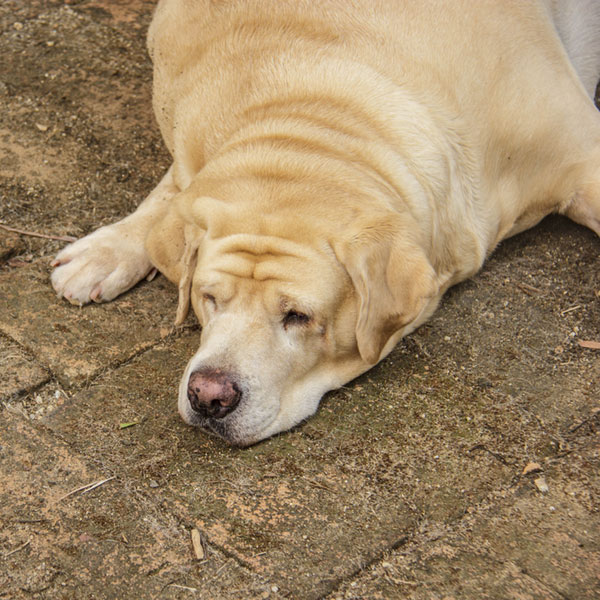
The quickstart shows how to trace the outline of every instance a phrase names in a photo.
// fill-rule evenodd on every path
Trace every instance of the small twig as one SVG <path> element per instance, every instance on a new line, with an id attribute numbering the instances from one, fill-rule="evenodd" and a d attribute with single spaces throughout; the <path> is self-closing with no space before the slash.
<path id="1" fill-rule="evenodd" d="M 23 235 L 42 238 L 47 239 L 70 242 L 73 242 L 77 240 L 77 238 L 70 236 L 58 236 L 43 234 L 42 233 L 26 231 L 0 224 L 0 228 L 10 232 L 17 233 Z"/>
<path id="2" fill-rule="evenodd" d="M 116 476 L 112 476 L 112 477 L 102 480 L 91 485 L 86 489 L 82 492 L 82 495 L 89 492 L 106 483 L 116 478 Z"/>
<path id="3" fill-rule="evenodd" d="M 185 590 L 193 592 L 197 592 L 198 590 L 195 588 L 190 587 L 177 584 L 173 583 L 167 585 L 170 587 Z"/>
<path id="4" fill-rule="evenodd" d="M 476 444 L 467 451 L 470 453 L 476 450 L 482 450 L 486 452 L 503 464 L 510 467 L 510 463 L 501 455 L 489 449 L 486 445 L 482 444 Z"/>
<path id="5" fill-rule="evenodd" d="M 392 583 L 398 585 L 404 585 L 408 586 L 415 587 L 419 585 L 418 582 L 417 582 L 401 579 L 387 575 L 386 578 Z"/>
<path id="6" fill-rule="evenodd" d="M 43 523 L 48 521 L 48 520 L 44 518 L 41 518 L 37 519 L 19 519 L 15 521 L 14 522 L 22 524 L 30 524 Z"/>
<path id="7" fill-rule="evenodd" d="M 583 307 L 580 305 L 576 305 L 574 306 L 569 308 L 562 311 L 561 311 L 560 315 L 563 316 L 569 313 L 579 309 Z"/>
<path id="8" fill-rule="evenodd" d="M 230 558 L 216 571 L 216 572 L 212 579 L 214 579 L 234 560 Z"/>
<path id="9" fill-rule="evenodd" d="M 543 294 L 543 291 L 530 285 L 523 283 L 516 283 L 515 285 L 524 292 L 528 294 L 529 295 L 538 295 Z"/>
<path id="10" fill-rule="evenodd" d="M 73 490 L 70 492 L 59 498 L 56 502 L 57 503 L 76 493 L 81 492 L 84 494 L 116 478 L 116 476 L 113 476 L 99 481 L 84 485 L 78 488 Z"/>
<path id="11" fill-rule="evenodd" d="M 325 490 L 326 491 L 335 495 L 337 493 L 329 487 L 317 481 L 307 477 L 301 477 L 310 484 L 319 489 Z"/>
<path id="12" fill-rule="evenodd" d="M 31 539 L 29 539 L 24 543 L 20 546 L 13 550 L 3 555 L 3 559 L 5 559 L 29 546 Z"/>
<path id="13" fill-rule="evenodd" d="M 600 415 L 600 409 L 593 411 L 591 415 L 585 419 L 580 423 L 569 430 L 569 433 L 573 433 L 579 430 L 580 428 L 589 423 Z"/>

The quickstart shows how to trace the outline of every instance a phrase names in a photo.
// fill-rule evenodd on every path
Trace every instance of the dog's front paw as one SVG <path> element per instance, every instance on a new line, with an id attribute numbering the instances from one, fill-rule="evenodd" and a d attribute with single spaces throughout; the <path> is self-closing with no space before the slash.
<path id="1" fill-rule="evenodd" d="M 73 304 L 82 305 L 92 301 L 96 302 L 109 301 L 130 288 L 152 271 L 152 266 L 146 253 L 142 234 L 124 223 L 117 223 L 99 229 L 93 233 L 67 246 L 59 253 L 51 264 L 55 269 L 51 276 L 52 284 L 59 297 L 63 297 Z"/>

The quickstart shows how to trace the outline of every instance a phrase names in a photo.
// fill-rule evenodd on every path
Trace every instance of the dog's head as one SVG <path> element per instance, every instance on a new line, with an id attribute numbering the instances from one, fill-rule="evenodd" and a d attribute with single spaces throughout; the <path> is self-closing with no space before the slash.
<path id="1" fill-rule="evenodd" d="M 178 324 L 185 318 L 190 302 L 202 326 L 201 347 L 188 363 L 179 390 L 179 413 L 188 424 L 200 426 L 239 446 L 248 445 L 294 426 L 315 412 L 323 394 L 346 383 L 376 363 L 426 313 L 432 312 L 433 270 L 413 237 L 392 213 L 342 227 L 338 223 L 289 214 L 285 210 L 269 215 L 237 203 L 234 210 L 230 204 L 189 191 L 182 193 L 164 220 L 153 228 L 146 243 L 153 262 L 179 289 Z"/>

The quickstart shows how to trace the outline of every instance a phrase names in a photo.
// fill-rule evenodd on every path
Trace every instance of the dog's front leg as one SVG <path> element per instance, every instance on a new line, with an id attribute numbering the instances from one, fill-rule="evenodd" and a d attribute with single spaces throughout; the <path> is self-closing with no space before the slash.
<path id="1" fill-rule="evenodd" d="M 130 288 L 151 272 L 153 267 L 145 249 L 145 239 L 148 232 L 157 220 L 163 217 L 171 200 L 179 191 L 173 180 L 172 166 L 157 186 L 131 215 L 114 224 L 103 227 L 64 248 L 51 264 L 55 268 L 51 277 L 52 284 L 59 297 L 63 297 L 74 304 L 81 305 L 91 302 L 109 301 Z"/>

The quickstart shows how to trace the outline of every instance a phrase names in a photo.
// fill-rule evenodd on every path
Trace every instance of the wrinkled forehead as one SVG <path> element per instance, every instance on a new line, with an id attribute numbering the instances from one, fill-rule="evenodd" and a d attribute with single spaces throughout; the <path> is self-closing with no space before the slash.
<path id="1" fill-rule="evenodd" d="M 261 297 L 268 295 L 271 301 L 282 300 L 298 301 L 307 304 L 325 304 L 335 301 L 337 287 L 335 282 L 337 266 L 334 253 L 328 245 L 314 246 L 272 236 L 259 236 L 248 234 L 238 234 L 220 238 L 206 237 L 201 247 L 194 283 L 209 293 L 213 289 L 229 300 L 238 295 L 256 293 L 259 288 Z"/>

